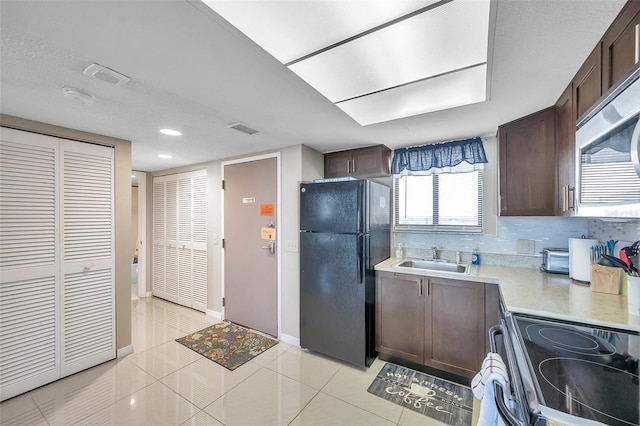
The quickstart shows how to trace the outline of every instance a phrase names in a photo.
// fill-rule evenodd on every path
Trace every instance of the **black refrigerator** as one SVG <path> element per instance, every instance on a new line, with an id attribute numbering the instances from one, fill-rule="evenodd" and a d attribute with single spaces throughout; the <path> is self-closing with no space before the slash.
<path id="1" fill-rule="evenodd" d="M 338 182 L 302 183 L 300 189 L 300 341 L 301 347 L 361 366 L 370 366 L 377 354 L 375 350 L 375 265 L 390 256 L 391 188 L 375 181 L 363 180 L 351 180 Z"/>

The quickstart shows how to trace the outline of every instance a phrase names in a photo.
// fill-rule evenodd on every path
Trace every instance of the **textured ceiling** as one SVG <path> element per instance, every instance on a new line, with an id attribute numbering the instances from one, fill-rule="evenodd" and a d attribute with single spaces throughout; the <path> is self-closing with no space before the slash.
<path id="1" fill-rule="evenodd" d="M 2 113 L 132 141 L 132 168 L 146 172 L 243 155 L 302 143 L 322 152 L 383 143 L 392 148 L 496 133 L 497 126 L 553 104 L 622 7 L 625 0 L 498 0 L 489 102 L 362 127 L 199 1 L 1 1 L 0 6 L 0 109 Z M 84 68 L 95 61 L 131 77 L 130 83 L 117 88 L 81 74 Z M 96 99 L 93 105 L 84 105 L 62 96 L 62 88 L 68 86 L 91 92 Z M 261 132 L 252 137 L 227 128 L 227 124 L 240 121 Z M 157 133 L 162 127 L 178 128 L 185 135 L 177 139 Z M 171 153 L 172 160 L 159 159 L 158 153 Z"/>

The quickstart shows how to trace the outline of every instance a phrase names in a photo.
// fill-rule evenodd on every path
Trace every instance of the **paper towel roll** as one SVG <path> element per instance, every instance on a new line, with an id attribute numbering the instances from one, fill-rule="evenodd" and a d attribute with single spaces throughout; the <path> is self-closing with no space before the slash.
<path id="1" fill-rule="evenodd" d="M 570 277 L 576 280 L 586 282 L 590 282 L 591 258 L 591 248 L 599 243 L 597 239 L 570 238 L 568 241 L 569 249 L 569 273 Z"/>

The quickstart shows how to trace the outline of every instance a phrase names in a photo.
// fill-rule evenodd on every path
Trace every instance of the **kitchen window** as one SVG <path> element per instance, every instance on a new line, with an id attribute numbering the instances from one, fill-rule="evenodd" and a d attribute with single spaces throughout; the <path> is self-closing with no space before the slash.
<path id="1" fill-rule="evenodd" d="M 401 231 L 478 232 L 482 232 L 482 206 L 483 192 L 482 165 L 487 162 L 480 138 L 395 150 L 392 168 L 394 179 L 394 231 Z"/>
<path id="2" fill-rule="evenodd" d="M 482 232 L 482 171 L 469 171 L 471 172 L 453 174 L 449 173 L 435 174 L 427 176 L 401 176 L 394 179 L 395 201 L 394 227 L 397 232 L 405 230 Z"/>

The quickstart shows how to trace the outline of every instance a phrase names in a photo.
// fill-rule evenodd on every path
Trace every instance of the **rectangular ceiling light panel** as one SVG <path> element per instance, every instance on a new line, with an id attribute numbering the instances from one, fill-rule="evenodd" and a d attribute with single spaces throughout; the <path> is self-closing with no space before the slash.
<path id="1" fill-rule="evenodd" d="M 271 54 L 362 125 L 371 124 L 484 101 L 486 97 L 489 38 L 489 24 L 492 0 L 366 0 L 250 0 L 242 1 L 202 0 L 212 9 Z"/>
<path id="2" fill-rule="evenodd" d="M 487 61 L 489 1 L 454 1 L 425 12 L 294 64 L 289 68 L 334 103 L 456 70 Z"/>
<path id="3" fill-rule="evenodd" d="M 363 97 L 335 104 L 363 126 L 396 119 L 482 102 L 486 99 L 486 88 L 487 68 L 486 64 L 448 74 Z"/>
<path id="4" fill-rule="evenodd" d="M 203 0 L 205 4 L 242 32 L 281 62 L 285 64 L 363 32 L 437 2 L 439 0 L 339 0 L 308 0 L 302 1 L 282 0 L 231 1 Z"/>

